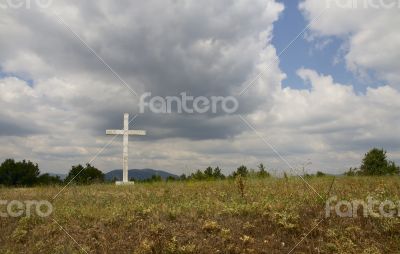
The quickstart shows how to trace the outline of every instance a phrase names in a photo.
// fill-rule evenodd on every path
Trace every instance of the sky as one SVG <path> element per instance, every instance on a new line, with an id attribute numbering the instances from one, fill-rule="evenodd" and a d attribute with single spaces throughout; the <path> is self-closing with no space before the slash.
<path id="1" fill-rule="evenodd" d="M 58 0 L 43 6 L 43 1 L 33 1 L 31 6 L 14 7 L 3 4 L 0 8 L 0 159 L 12 158 L 37 162 L 42 172 L 67 173 L 72 165 L 90 163 L 105 172 L 122 167 L 122 138 L 106 136 L 104 130 L 123 128 L 123 113 L 131 113 L 130 129 L 147 129 L 147 137 L 130 137 L 129 168 L 154 168 L 180 174 L 211 166 L 220 166 L 227 175 L 243 163 L 253 169 L 260 163 L 264 163 L 270 171 L 279 174 L 285 171 L 295 174 L 304 167 L 307 172 L 321 171 L 338 174 L 359 165 L 364 154 L 373 147 L 386 148 L 390 160 L 400 163 L 399 113 L 400 65 L 400 39 L 398 6 L 365 6 L 361 0 L 349 1 L 358 4 L 350 7 L 336 1 L 306 0 L 288 0 L 186 1 L 176 0 L 162 1 L 100 0 L 96 1 Z M 167 114 L 139 110 L 140 97 L 146 93 L 164 98 L 185 93 L 196 98 L 219 96 L 236 98 L 239 107 L 233 112 L 180 113 L 174 108 Z"/>

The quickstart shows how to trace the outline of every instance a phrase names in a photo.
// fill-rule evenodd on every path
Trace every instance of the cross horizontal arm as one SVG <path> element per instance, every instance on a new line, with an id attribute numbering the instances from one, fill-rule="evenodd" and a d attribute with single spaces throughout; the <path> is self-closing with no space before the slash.
<path id="1" fill-rule="evenodd" d="M 146 136 L 144 135 L 146 135 L 146 131 L 144 130 L 128 130 L 128 135 Z"/>
<path id="2" fill-rule="evenodd" d="M 106 135 L 122 135 L 124 134 L 124 130 L 106 130 Z"/>
<path id="3" fill-rule="evenodd" d="M 127 134 L 130 135 L 144 136 L 146 135 L 146 131 L 144 130 L 129 130 L 128 129 Z M 125 131 L 123 130 L 106 130 L 106 135 L 124 135 L 125 133 Z"/>

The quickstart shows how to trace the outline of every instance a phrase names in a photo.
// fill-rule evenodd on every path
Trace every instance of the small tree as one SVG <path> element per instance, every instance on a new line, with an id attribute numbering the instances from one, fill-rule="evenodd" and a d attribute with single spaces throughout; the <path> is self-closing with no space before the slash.
<path id="1" fill-rule="evenodd" d="M 213 171 L 212 167 L 208 166 L 210 167 L 207 167 L 204 171 L 204 176 L 207 178 L 212 178 L 213 176 Z"/>
<path id="2" fill-rule="evenodd" d="M 214 169 L 213 173 L 213 177 L 216 179 L 224 179 L 225 177 L 225 176 L 222 172 L 220 168 L 218 166 Z"/>
<path id="3" fill-rule="evenodd" d="M 236 171 L 236 172 L 233 173 L 234 178 L 235 177 L 239 175 L 243 177 L 246 177 L 247 176 L 249 172 L 246 166 L 242 165 L 243 166 L 238 167 Z"/>
<path id="4" fill-rule="evenodd" d="M 73 166 L 67 177 L 64 182 L 68 182 L 72 181 L 78 184 L 89 184 L 99 182 L 104 182 L 104 174 L 99 170 L 88 163 L 85 168 L 81 165 Z"/>
<path id="5" fill-rule="evenodd" d="M 15 162 L 15 159 L 6 159 L 0 166 L 0 184 L 8 186 L 32 186 L 37 183 L 38 177 L 40 173 L 39 169 L 38 164 L 35 164 L 30 161 Z"/>
<path id="6" fill-rule="evenodd" d="M 373 148 L 367 153 L 365 155 L 362 161 L 362 164 L 360 168 L 360 174 L 365 175 L 388 175 L 399 174 L 399 167 L 395 165 L 395 163 L 391 161 L 388 161 L 387 158 L 386 151 L 382 149 Z"/>
<path id="7" fill-rule="evenodd" d="M 258 165 L 258 169 L 259 171 L 257 172 L 257 176 L 261 178 L 271 177 L 270 176 L 269 172 L 267 172 L 265 166 L 264 167 L 263 163 L 261 163 Z"/>
<path id="8" fill-rule="evenodd" d="M 191 174 L 190 178 L 194 180 L 204 180 L 206 178 L 204 174 L 201 170 L 197 170 L 196 172 Z"/>

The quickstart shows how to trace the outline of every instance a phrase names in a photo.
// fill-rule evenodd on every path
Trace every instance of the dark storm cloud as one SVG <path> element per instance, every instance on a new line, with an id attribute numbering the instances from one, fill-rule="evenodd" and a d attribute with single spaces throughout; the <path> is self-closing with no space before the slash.
<path id="1" fill-rule="evenodd" d="M 0 116 L 0 136 L 27 136 L 32 135 L 39 134 L 42 132 L 34 123 L 17 121 L 17 120 L 2 116 L 1 118 Z"/>
<path id="2" fill-rule="evenodd" d="M 15 57 L 19 52 L 32 52 L 54 70 L 41 75 L 54 75 L 69 80 L 71 76 L 82 75 L 90 76 L 92 80 L 119 87 L 123 86 L 91 52 L 51 13 L 56 11 L 62 20 L 113 68 L 139 95 L 144 92 L 151 92 L 156 96 L 175 96 L 185 92 L 193 96 L 233 96 L 243 83 L 254 75 L 255 66 L 260 62 L 260 54 L 267 42 L 267 37 L 260 37 L 261 32 L 267 33 L 282 7 L 263 1 L 256 1 L 245 7 L 231 1 L 205 1 L 199 2 L 161 1 L 97 1 L 96 4 L 80 1 L 56 2 L 50 10 L 37 11 L 23 10 L 13 13 L 13 17 L 25 29 L 12 40 L 1 43 L 7 50 L 1 51 L 0 58 L 5 59 Z M 182 137 L 192 139 L 228 138 L 241 133 L 245 128 L 222 112 L 196 116 L 171 116 L 166 120 L 162 120 L 156 115 L 142 117 L 142 128 L 155 129 L 153 138 Z M 99 134 L 121 122 L 122 112 L 137 112 L 138 97 L 133 96 L 128 103 L 116 105 L 110 101 L 100 102 L 94 98 L 100 93 L 107 93 L 106 89 L 100 91 L 98 85 L 89 83 L 86 92 L 70 100 L 71 106 L 89 117 L 87 121 L 82 117 L 82 122 L 77 122 L 77 127 L 91 128 L 93 132 Z M 239 98 L 240 106 L 237 113 L 246 114 L 253 112 L 265 101 L 264 95 L 245 95 Z M 130 94 L 128 88 L 120 92 Z M 75 13 L 69 16 L 72 7 Z M 117 94 L 114 100 L 120 100 Z"/>
<path id="3" fill-rule="evenodd" d="M 177 137 L 186 138 L 192 140 L 215 139 L 224 139 L 231 138 L 240 133 L 243 132 L 243 127 L 240 122 L 240 118 L 236 116 L 210 118 L 203 116 L 183 116 L 175 114 L 169 115 L 153 114 L 155 115 L 139 115 L 135 127 L 140 126 L 146 126 L 149 135 L 148 139 L 179 138 Z"/>

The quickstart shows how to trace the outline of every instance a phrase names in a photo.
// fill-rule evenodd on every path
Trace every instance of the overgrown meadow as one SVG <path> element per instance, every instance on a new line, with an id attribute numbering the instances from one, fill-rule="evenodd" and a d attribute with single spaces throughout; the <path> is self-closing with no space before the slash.
<path id="1" fill-rule="evenodd" d="M 369 195 L 381 201 L 388 199 L 395 201 L 400 200 L 400 177 L 343 177 L 335 178 L 327 176 L 307 178 L 308 183 L 323 197 L 321 198 L 299 178 L 278 179 L 274 178 L 232 180 L 142 183 L 131 186 L 117 186 L 110 184 L 103 184 L 87 186 L 69 186 L 56 199 L 52 199 L 63 187 L 42 187 L 19 189 L 0 188 L 1 200 L 49 200 L 54 208 L 52 215 L 46 218 L 36 216 L 13 218 L 0 218 L 0 253 L 290 253 L 400 253 L 400 217 L 390 218 L 359 217 L 353 218 L 343 218 L 333 215 L 327 218 L 325 214 L 325 200 L 335 195 L 339 199 L 353 200 L 358 199 L 365 200 Z"/>

